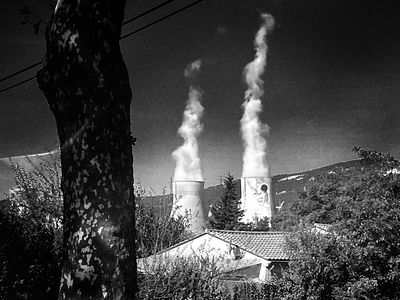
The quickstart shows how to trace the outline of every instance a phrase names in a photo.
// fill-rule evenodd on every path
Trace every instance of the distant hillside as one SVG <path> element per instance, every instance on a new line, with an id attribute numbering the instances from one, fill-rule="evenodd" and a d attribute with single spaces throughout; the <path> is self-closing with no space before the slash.
<path id="1" fill-rule="evenodd" d="M 296 199 L 298 195 L 311 180 L 319 175 L 325 174 L 331 172 L 333 172 L 339 168 L 350 168 L 359 166 L 359 160 L 353 160 L 351 161 L 343 162 L 303 172 L 288 174 L 277 175 L 273 177 L 274 200 L 277 206 L 284 202 L 284 206 L 290 203 Z M 211 205 L 219 200 L 222 194 L 222 185 L 218 185 L 216 186 L 209 187 L 204 190 L 202 205 L 206 218 Z M 165 214 L 170 212 L 172 200 L 172 196 L 170 193 L 169 195 L 144 197 L 143 203 L 155 206 L 159 208 L 161 213 Z M 236 190 L 239 197 L 241 193 L 240 179 L 236 179 Z"/>
<path id="2" fill-rule="evenodd" d="M 351 161 L 343 162 L 303 172 L 292 174 L 286 174 L 274 176 L 273 179 L 274 192 L 275 196 L 274 197 L 276 205 L 280 205 L 284 201 L 286 205 L 291 202 L 297 198 L 299 192 L 303 190 L 306 185 L 314 178 L 320 175 L 335 171 L 339 168 L 347 169 L 348 168 L 361 166 L 359 160 L 353 160 Z"/>
<path id="3" fill-rule="evenodd" d="M 273 177 L 274 198 L 276 205 L 280 205 L 284 201 L 286 205 L 296 199 L 298 194 L 307 184 L 310 180 L 312 178 L 325 173 L 333 171 L 340 167 L 347 168 L 359 166 L 359 160 L 354 160 L 352 161 L 343 162 L 299 173 L 277 175 Z M 14 185 L 14 173 L 10 166 L 10 161 L 7 159 L 0 159 L 0 200 L 4 198 L 4 193 L 8 192 L 8 188 Z M 143 203 L 158 207 L 163 214 L 169 214 L 172 201 L 172 194 L 167 195 L 149 196 L 143 199 Z M 203 199 L 203 210 L 207 217 L 210 206 L 215 203 L 220 199 L 222 192 L 222 186 L 220 185 L 205 188 Z M 13 160 L 30 171 L 32 167 L 23 156 Z M 240 196 L 240 180 L 236 179 L 237 193 Z M 29 157 L 34 163 L 38 163 L 38 158 L 34 156 Z"/>

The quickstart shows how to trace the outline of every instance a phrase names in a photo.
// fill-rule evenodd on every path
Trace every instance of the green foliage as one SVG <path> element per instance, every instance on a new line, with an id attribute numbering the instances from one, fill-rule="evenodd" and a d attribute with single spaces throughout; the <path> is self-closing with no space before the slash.
<path id="1" fill-rule="evenodd" d="M 46 299 L 57 298 L 61 273 L 62 243 L 63 234 L 62 225 L 62 196 L 60 186 L 60 159 L 50 155 L 47 159 L 38 158 L 40 162 L 39 167 L 27 157 L 30 168 L 34 171 L 28 172 L 18 164 L 13 164 L 16 181 L 16 187 L 11 194 L 4 200 L 0 214 L 0 258 L 0 300 L 7 299 Z M 136 243 L 138 256 L 142 257 L 150 255 L 184 240 L 188 237 L 187 231 L 188 223 L 187 218 L 181 217 L 174 219 L 170 219 L 168 214 L 162 214 L 154 207 L 144 205 L 141 199 L 145 193 L 139 182 L 135 187 L 136 194 L 136 230 L 137 234 Z"/>
<path id="2" fill-rule="evenodd" d="M 291 287 L 288 283 L 288 282 L 282 279 L 278 279 L 276 278 L 272 280 L 262 283 L 261 288 L 260 287 L 262 298 L 260 299 L 271 300 L 288 300 L 290 299 L 285 296 L 290 293 L 288 292 Z"/>
<path id="3" fill-rule="evenodd" d="M 233 230 L 238 231 L 261 231 L 265 232 L 270 230 L 270 223 L 269 218 L 266 216 L 262 218 L 255 217 L 254 221 L 248 223 L 238 222 L 238 223 L 233 229 Z"/>
<path id="4" fill-rule="evenodd" d="M 22 25 L 28 24 L 32 25 L 34 32 L 34 34 L 45 33 L 45 31 L 43 27 L 47 24 L 41 17 L 30 10 L 29 6 L 27 6 L 23 5 L 20 1 L 18 1 L 21 6 L 19 10 L 19 14 L 23 16 L 23 20 L 21 22 Z M 43 3 L 47 5 L 50 9 L 49 14 L 55 9 L 57 2 L 58 1 L 50 0 L 42 0 Z"/>
<path id="5" fill-rule="evenodd" d="M 257 300 L 262 299 L 262 294 L 258 286 L 254 283 L 248 282 L 244 282 L 234 286 L 233 293 L 233 300 Z"/>
<path id="6" fill-rule="evenodd" d="M 224 180 L 224 184 L 223 184 L 221 200 L 214 204 L 211 208 L 212 217 L 210 221 L 211 228 L 215 229 L 228 230 L 235 230 L 237 227 L 242 225 L 240 221 L 244 214 L 244 211 L 240 209 L 240 201 L 236 192 L 236 188 L 233 176 L 228 173 Z"/>
<path id="7" fill-rule="evenodd" d="M 354 205 L 364 199 L 375 199 L 386 193 L 396 192 L 397 184 L 393 177 L 397 177 L 396 173 L 390 171 L 399 166 L 399 161 L 395 159 L 388 153 L 381 153 L 374 150 L 366 149 L 358 147 L 354 147 L 354 151 L 360 160 L 360 166 L 346 169 L 340 168 L 317 177 L 299 194 L 298 200 L 283 208 L 277 215 L 272 218 L 272 227 L 276 230 L 293 230 L 301 223 L 322 223 L 331 224 L 338 221 L 350 218 L 349 205 Z"/>
<path id="8" fill-rule="evenodd" d="M 350 275 L 347 269 L 346 260 L 342 260 L 342 246 L 339 242 L 338 237 L 332 234 L 318 234 L 306 228 L 296 233 L 289 241 L 289 245 L 293 261 L 290 263 L 290 267 L 285 279 L 294 287 L 291 292 L 291 296 L 297 299 L 340 299 L 335 297 L 339 290 L 346 287 L 342 284 L 348 281 Z"/>
<path id="9" fill-rule="evenodd" d="M 293 259 L 285 279 L 292 287 L 289 295 L 294 299 L 400 299 L 400 242 L 400 186 L 399 175 L 396 170 L 400 165 L 390 154 L 383 154 L 373 150 L 354 148 L 360 159 L 360 167 L 347 170 L 338 170 L 320 177 L 301 194 L 298 201 L 285 213 L 292 217 L 288 220 L 299 230 L 288 243 Z M 317 223 L 330 223 L 332 228 L 323 234 L 318 234 L 307 225 Z M 289 223 L 283 223 L 287 228 Z"/>
<path id="10" fill-rule="evenodd" d="M 352 199 L 363 189 L 360 169 L 352 168 L 348 169 L 338 168 L 334 172 L 326 173 L 315 178 L 299 195 L 298 199 L 288 206 L 283 208 L 272 220 L 274 230 L 290 230 L 295 229 L 301 222 L 307 224 L 319 223 L 330 224 L 346 217 L 343 213 L 341 204 L 344 199 Z"/>
<path id="11" fill-rule="evenodd" d="M 15 174 L 16 187 L 8 198 L 13 208 L 18 209 L 20 215 L 29 220 L 38 224 L 45 224 L 48 226 L 61 227 L 62 221 L 62 194 L 60 186 L 61 182 L 61 174 L 60 176 L 61 163 L 59 158 L 51 154 L 45 159 L 39 155 L 37 158 L 40 164 L 34 163 L 28 156 L 26 159 L 32 169 L 32 172 L 27 172 L 24 168 L 17 164 L 12 164 Z"/>
<path id="12" fill-rule="evenodd" d="M 354 146 L 352 150 L 357 156 L 360 160 L 361 164 L 365 166 L 372 166 L 376 168 L 379 168 L 383 170 L 388 170 L 399 167 L 399 161 L 393 157 L 390 153 L 382 153 L 372 149 L 362 148 L 358 146 Z"/>
<path id="13" fill-rule="evenodd" d="M 287 245 L 293 259 L 284 278 L 257 285 L 252 283 L 242 283 L 229 290 L 220 277 L 223 271 L 214 260 L 206 257 L 187 258 L 177 257 L 168 264 L 156 264 L 140 276 L 141 299 L 233 299 L 272 299 L 276 300 L 303 299 L 400 299 L 400 226 L 400 184 L 398 170 L 400 163 L 389 154 L 384 154 L 368 149 L 354 148 L 360 160 L 360 168 L 339 169 L 319 177 L 309 184 L 296 202 L 272 220 L 275 226 L 293 231 Z M 2 233 L 0 247 L 0 299 L 44 299 L 56 297 L 59 284 L 61 249 L 61 198 L 56 160 L 41 164 L 30 173 L 15 165 L 17 188 L 0 211 L 0 229 Z M 145 257 L 186 239 L 187 218 L 170 220 L 168 213 L 160 214 L 155 207 L 143 205 L 142 198 L 145 192 L 139 185 L 135 187 L 137 208 L 136 215 L 138 257 Z M 233 177 L 228 175 L 225 193 L 215 211 L 234 208 L 230 218 L 213 219 L 226 222 L 227 228 L 246 230 L 264 230 L 269 219 L 262 219 L 258 224 L 240 224 L 240 206 L 233 185 Z M 330 229 L 322 233 L 315 231 L 314 223 L 330 224 Z"/>
<path id="14" fill-rule="evenodd" d="M 175 218 L 170 218 L 169 214 L 166 213 L 162 214 L 156 207 L 144 204 L 142 200 L 146 192 L 140 184 L 140 182 L 138 182 L 135 187 L 135 199 L 136 209 L 135 213 L 136 229 L 136 239 L 137 257 L 140 258 L 149 256 L 185 240 L 190 237 L 189 226 L 189 220 L 187 216 L 179 216 Z M 167 198 L 165 202 L 172 203 Z M 165 198 L 169 197 L 164 195 Z"/>
<path id="15" fill-rule="evenodd" d="M 200 300 L 204 299 L 221 300 L 271 300 L 292 299 L 290 298 L 284 298 L 291 286 L 282 280 L 278 279 L 261 283 L 256 283 L 249 281 L 229 281 L 222 280 L 224 272 L 224 258 L 211 258 L 208 254 L 189 257 L 174 257 L 165 259 L 156 259 L 148 264 L 146 271 L 139 276 L 140 299 L 196 299 Z"/>
<path id="16" fill-rule="evenodd" d="M 202 259 L 198 257 L 176 257 L 165 263 L 156 263 L 145 273 L 139 275 L 139 298 L 151 300 L 156 299 L 192 299 L 227 300 L 231 299 L 230 293 L 225 284 L 218 279 L 221 274 L 221 270 L 217 265 L 216 261 L 206 257 Z"/>
<path id="17" fill-rule="evenodd" d="M 35 169 L 29 174 L 21 167 L 13 163 L 17 188 L 3 202 L 3 206 L 0 212 L 0 257 L 1 264 L 0 268 L 0 299 L 41 299 L 56 298 L 58 293 L 61 266 L 62 232 L 61 225 L 62 221 L 61 206 L 60 179 L 57 172 L 53 172 L 59 165 L 59 160 L 51 156 L 49 160 L 41 160 L 40 166 L 36 166 L 27 158 L 30 165 Z"/>
<path id="18" fill-rule="evenodd" d="M 285 298 L 288 291 L 289 285 L 284 281 L 280 279 L 274 279 L 261 283 L 257 283 L 246 281 L 241 282 L 236 284 L 233 288 L 232 296 L 232 300 L 281 300 L 286 299 L 288 300 L 292 298 Z M 291 299 L 297 299 L 296 297 Z"/>
<path id="19" fill-rule="evenodd" d="M 46 227 L 41 224 L 32 223 L 7 211 L 0 212 L 0 229 L 2 233 L 0 251 L 1 268 L 0 283 L 0 299 L 38 299 L 57 298 L 60 275 L 60 245 L 57 240 L 60 232 L 56 229 L 51 227 Z"/>

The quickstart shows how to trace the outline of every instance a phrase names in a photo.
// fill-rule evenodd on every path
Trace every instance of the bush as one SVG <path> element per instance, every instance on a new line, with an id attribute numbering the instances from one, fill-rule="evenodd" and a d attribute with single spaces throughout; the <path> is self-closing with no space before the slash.
<path id="1" fill-rule="evenodd" d="M 60 187 L 60 162 L 58 158 L 51 156 L 49 158 L 37 157 L 41 164 L 37 165 L 27 158 L 30 168 L 34 171 L 28 172 L 18 164 L 12 164 L 15 172 L 16 187 L 2 203 L 0 214 L 0 270 L 0 300 L 17 299 L 57 299 L 61 273 L 62 249 L 63 232 L 62 227 L 62 195 Z M 135 187 L 136 197 L 136 217 L 137 238 L 136 243 L 138 257 L 146 257 L 184 240 L 188 237 L 187 229 L 189 221 L 184 217 L 172 219 L 166 214 L 162 215 L 152 206 L 144 205 L 141 199 L 146 194 L 139 181 Z"/>
<path id="2" fill-rule="evenodd" d="M 292 286 L 291 299 L 400 299 L 400 288 L 398 284 L 400 277 L 400 233 L 398 229 L 400 225 L 400 179 L 399 174 L 400 162 L 387 153 L 356 147 L 354 150 L 360 159 L 360 167 L 336 171 L 318 178 L 301 195 L 292 212 L 297 213 L 298 231 L 288 243 L 292 258 L 289 270 L 285 278 Z M 331 224 L 326 233 L 317 234 L 309 225 L 319 222 Z"/>
<path id="3" fill-rule="evenodd" d="M 187 239 L 192 236 L 189 230 L 189 216 L 179 216 L 175 218 L 171 218 L 168 212 L 171 210 L 172 200 L 168 198 L 173 196 L 171 195 L 163 195 L 164 201 L 162 209 L 163 213 L 154 206 L 144 204 L 143 199 L 146 194 L 146 190 L 141 186 L 140 181 L 137 181 L 135 188 L 135 199 L 136 209 L 135 213 L 136 241 L 136 246 L 137 258 L 142 258 L 152 255 Z"/>
<path id="4" fill-rule="evenodd" d="M 139 299 L 147 299 L 151 300 L 156 299 L 208 299 L 225 300 L 232 299 L 229 290 L 223 281 L 218 280 L 222 270 L 217 265 L 216 261 L 208 258 L 200 259 L 197 257 L 178 257 L 172 258 L 166 263 L 159 260 L 149 265 L 149 269 L 146 272 L 139 275 Z"/>
<path id="5" fill-rule="evenodd" d="M 296 298 L 284 298 L 288 293 L 288 285 L 284 280 L 275 278 L 273 280 L 260 283 L 246 281 L 236 284 L 233 289 L 232 296 L 231 300 L 281 300 L 298 299 Z"/>
<path id="6" fill-rule="evenodd" d="M 61 197 L 58 174 L 51 171 L 57 168 L 57 161 L 53 156 L 50 160 L 42 160 L 39 168 L 28 160 L 34 168 L 34 172 L 28 173 L 20 166 L 13 164 L 17 187 L 12 194 L 3 201 L 0 213 L 0 254 L 0 299 L 57 299 L 61 269 L 62 230 Z"/>

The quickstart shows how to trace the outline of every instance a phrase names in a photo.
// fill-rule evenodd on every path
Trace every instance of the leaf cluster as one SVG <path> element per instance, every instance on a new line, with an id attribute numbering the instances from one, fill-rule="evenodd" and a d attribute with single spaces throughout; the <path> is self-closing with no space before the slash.
<path id="1" fill-rule="evenodd" d="M 226 230 L 236 230 L 243 225 L 240 221 L 244 215 L 244 212 L 241 208 L 241 203 L 236 192 L 236 184 L 232 175 L 228 173 L 224 180 L 221 193 L 222 193 L 220 201 L 219 201 L 211 207 L 211 212 L 212 216 L 210 222 L 211 228 L 215 229 Z"/>
<path id="2" fill-rule="evenodd" d="M 0 213 L 0 259 L 2 263 L 0 267 L 0 299 L 38 299 L 57 298 L 61 267 L 62 237 L 62 230 L 61 226 L 62 220 L 60 182 L 59 174 L 55 171 L 60 161 L 56 158 L 51 156 L 50 160 L 42 160 L 38 167 L 27 157 L 28 162 L 33 169 L 30 173 L 16 163 L 12 165 L 15 171 L 15 175 L 17 188 L 3 201 Z"/>
<path id="3" fill-rule="evenodd" d="M 299 199 L 281 216 L 290 216 L 284 225 L 296 232 L 288 242 L 288 246 L 293 259 L 285 279 L 292 287 L 291 296 L 297 299 L 400 299 L 400 289 L 398 285 L 400 278 L 400 208 L 400 178 L 396 170 L 400 165 L 390 154 L 383 154 L 373 150 L 358 148 L 356 150 L 360 158 L 360 168 L 341 169 L 319 177 L 299 195 Z M 316 223 L 330 224 L 330 229 L 319 234 L 312 225 Z"/>
<path id="4" fill-rule="evenodd" d="M 135 200 L 136 208 L 135 212 L 136 244 L 137 257 L 140 258 L 146 257 L 154 254 L 185 240 L 190 236 L 189 227 L 189 216 L 179 216 L 171 219 L 169 212 L 171 209 L 172 203 L 171 194 L 163 196 L 163 207 L 160 209 L 154 206 L 144 204 L 143 199 L 146 195 L 146 191 L 141 185 L 139 180 L 135 186 Z"/>
<path id="5" fill-rule="evenodd" d="M 229 300 L 231 297 L 229 290 L 225 284 L 218 279 L 221 274 L 221 269 L 217 266 L 216 262 L 207 257 L 200 259 L 197 257 L 173 257 L 167 264 L 159 263 L 155 264 L 150 271 L 139 275 L 139 299 L 146 299 L 204 299 Z"/>

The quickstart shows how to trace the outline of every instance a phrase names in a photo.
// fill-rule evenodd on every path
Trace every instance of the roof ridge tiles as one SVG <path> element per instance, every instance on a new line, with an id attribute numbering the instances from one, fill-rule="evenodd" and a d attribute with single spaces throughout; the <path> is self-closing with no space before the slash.
<path id="1" fill-rule="evenodd" d="M 241 234 L 245 235 L 246 234 L 265 234 L 269 235 L 276 234 L 282 235 L 286 235 L 289 233 L 282 231 L 243 231 L 229 230 L 211 229 L 206 229 L 206 232 L 215 232 L 228 233 Z"/>

